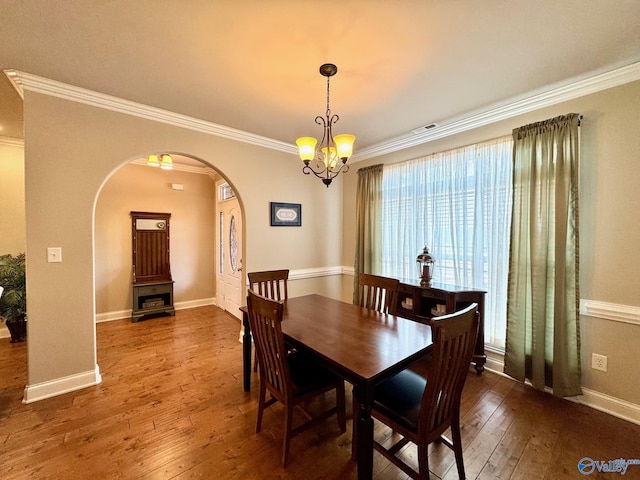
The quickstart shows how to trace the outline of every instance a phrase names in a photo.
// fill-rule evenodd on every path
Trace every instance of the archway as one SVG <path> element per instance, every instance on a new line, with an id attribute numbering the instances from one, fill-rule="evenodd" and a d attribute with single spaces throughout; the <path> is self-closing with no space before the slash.
<path id="1" fill-rule="evenodd" d="M 170 152 L 174 161 L 174 169 L 169 171 L 148 167 L 144 157 L 121 164 L 104 181 L 96 196 L 94 219 L 95 309 L 97 322 L 129 319 L 131 314 L 131 230 L 130 211 L 171 212 L 171 269 L 174 282 L 174 304 L 177 310 L 205 305 L 215 304 L 224 309 L 216 298 L 218 287 L 216 277 L 219 270 L 219 255 L 215 248 L 219 243 L 220 230 L 217 209 L 218 190 L 216 183 L 232 183 L 209 163 L 194 156 Z M 244 218 L 241 199 L 237 196 L 238 214 L 235 220 L 243 230 Z M 241 240 L 238 246 L 240 258 L 244 258 L 245 241 Z M 244 281 L 239 281 L 240 295 L 244 295 Z"/>

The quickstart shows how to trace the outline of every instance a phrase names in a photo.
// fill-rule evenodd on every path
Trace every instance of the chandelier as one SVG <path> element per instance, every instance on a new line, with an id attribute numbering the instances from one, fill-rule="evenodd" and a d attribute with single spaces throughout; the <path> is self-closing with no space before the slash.
<path id="1" fill-rule="evenodd" d="M 341 134 L 334 137 L 332 132 L 333 126 L 340 119 L 337 114 L 331 114 L 330 105 L 330 77 L 337 73 L 337 66 L 333 64 L 323 64 L 319 69 L 320 74 L 327 78 L 326 112 L 324 117 L 320 115 L 315 118 L 315 123 L 323 127 L 323 135 L 318 149 L 316 149 L 317 140 L 313 137 L 301 137 L 296 140 L 300 159 L 304 162 L 303 173 L 308 175 L 312 173 L 321 180 L 328 187 L 336 176 L 342 171 L 346 173 L 350 167 L 346 164 L 352 153 L 355 136 L 350 134 Z"/>
<path id="2" fill-rule="evenodd" d="M 172 159 L 169 154 L 163 154 L 159 155 L 153 154 L 148 156 L 147 166 L 153 166 L 155 167 L 160 166 L 161 169 L 166 170 L 172 170 L 173 166 Z"/>

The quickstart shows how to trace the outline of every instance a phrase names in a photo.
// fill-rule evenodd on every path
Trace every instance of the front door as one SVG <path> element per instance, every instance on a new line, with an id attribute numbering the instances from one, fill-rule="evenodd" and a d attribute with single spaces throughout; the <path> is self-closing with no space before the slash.
<path id="1" fill-rule="evenodd" d="M 219 195 L 218 205 L 219 229 L 219 241 L 217 246 L 219 263 L 217 287 L 217 301 L 219 306 L 238 318 L 242 318 L 239 308 L 244 304 L 242 297 L 242 281 L 244 277 L 244 272 L 242 266 L 242 218 L 238 200 L 234 195 L 229 199 L 229 186 L 224 184 L 218 189 Z M 219 194 L 226 189 L 227 194 Z"/>

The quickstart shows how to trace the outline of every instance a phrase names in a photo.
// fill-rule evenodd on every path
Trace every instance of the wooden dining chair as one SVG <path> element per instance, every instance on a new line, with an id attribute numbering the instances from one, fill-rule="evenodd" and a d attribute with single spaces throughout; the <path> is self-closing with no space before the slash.
<path id="1" fill-rule="evenodd" d="M 400 280 L 371 274 L 360 273 L 358 277 L 358 305 L 364 308 L 377 311 L 381 313 L 387 313 L 394 314 L 396 309 L 397 296 Z M 352 425 L 352 458 L 356 459 L 357 444 L 358 440 L 357 423 L 355 420 Z M 352 393 L 352 410 L 355 419 L 360 415 L 360 406 L 356 398 L 355 393 Z"/>
<path id="2" fill-rule="evenodd" d="M 252 272 L 247 273 L 249 283 L 249 288 L 260 295 L 273 300 L 283 301 L 288 299 L 288 283 L 289 269 L 276 270 Z M 254 373 L 258 368 L 258 357 L 256 352 L 254 359 Z"/>
<path id="3" fill-rule="evenodd" d="M 428 444 L 439 440 L 454 451 L 459 479 L 465 478 L 460 429 L 460 398 L 467 375 L 477 335 L 479 321 L 476 303 L 464 309 L 432 320 L 433 338 L 433 358 L 424 377 L 409 368 L 375 386 L 372 416 L 390 427 L 404 438 L 387 448 L 374 439 L 374 448 L 413 479 L 429 479 L 428 458 Z M 406 464 L 396 455 L 409 441 L 417 445 L 419 470 L 417 472 Z M 442 434 L 451 427 L 451 440 Z"/>
<path id="4" fill-rule="evenodd" d="M 364 273 L 359 273 L 359 287 L 358 298 L 360 306 L 366 308 L 384 313 L 394 314 L 396 307 L 398 287 L 400 282 L 396 279 Z"/>
<path id="5" fill-rule="evenodd" d="M 289 274 L 289 269 L 285 269 L 281 270 L 277 270 L 253 272 L 248 272 L 249 288 L 256 292 L 260 295 L 273 300 L 283 301 L 288 299 L 288 287 L 287 283 Z"/>
<path id="6" fill-rule="evenodd" d="M 279 400 L 284 405 L 284 433 L 282 459 L 283 468 L 287 466 L 290 438 L 305 429 L 336 413 L 341 434 L 346 431 L 345 387 L 342 379 L 318 363 L 311 357 L 299 351 L 288 353 L 281 328 L 283 309 L 283 303 L 261 296 L 250 290 L 248 294 L 248 311 L 250 324 L 260 363 L 260 388 L 256 432 L 260 432 L 264 409 Z M 313 418 L 303 410 L 308 420 L 293 429 L 293 413 L 294 407 L 309 401 L 317 396 L 336 389 L 336 406 Z M 267 390 L 272 397 L 267 401 L 266 397 Z"/>

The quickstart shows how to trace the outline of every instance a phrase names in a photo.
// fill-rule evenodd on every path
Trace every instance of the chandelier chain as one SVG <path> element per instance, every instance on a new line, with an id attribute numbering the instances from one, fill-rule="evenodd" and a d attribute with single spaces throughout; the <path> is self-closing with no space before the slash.
<path id="1" fill-rule="evenodd" d="M 326 107 L 326 115 L 327 119 L 329 119 L 331 114 L 330 107 L 330 78 L 331 77 L 327 76 L 327 88 Z"/>

